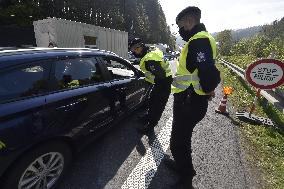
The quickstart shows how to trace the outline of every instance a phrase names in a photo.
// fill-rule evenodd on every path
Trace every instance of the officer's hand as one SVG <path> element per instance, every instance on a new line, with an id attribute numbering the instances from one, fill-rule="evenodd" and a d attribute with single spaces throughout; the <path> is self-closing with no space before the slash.
<path id="1" fill-rule="evenodd" d="M 206 93 L 210 96 L 208 100 L 209 101 L 211 101 L 215 96 L 215 91 L 211 91 L 213 92 Z"/>

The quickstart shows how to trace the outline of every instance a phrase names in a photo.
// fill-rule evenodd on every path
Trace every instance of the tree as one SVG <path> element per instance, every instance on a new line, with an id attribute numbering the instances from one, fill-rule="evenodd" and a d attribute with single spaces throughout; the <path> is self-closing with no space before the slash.
<path id="1" fill-rule="evenodd" d="M 27 26 L 32 25 L 32 23 L 34 19 L 38 19 L 40 17 L 40 13 L 34 1 L 16 1 L 18 2 L 11 1 L 10 3 L 6 3 L 6 4 L 5 8 L 1 8 L 0 11 L 0 25 L 8 25 Z"/>
<path id="2" fill-rule="evenodd" d="M 223 31 L 218 33 L 216 38 L 219 44 L 218 47 L 219 47 L 219 51 L 221 55 L 229 55 L 230 53 L 230 51 L 233 45 L 232 30 L 225 30 Z"/>
<path id="3" fill-rule="evenodd" d="M 90 24 L 129 32 L 129 36 L 134 37 L 140 37 L 147 43 L 163 43 L 174 47 L 174 38 L 171 34 L 170 29 L 166 22 L 165 16 L 158 0 L 79 0 L 7 0 L 2 0 L 0 3 L 0 25 L 32 26 L 33 21 L 50 17 L 55 17 Z"/>
<path id="4" fill-rule="evenodd" d="M 263 52 L 263 51 L 269 44 L 269 39 L 262 35 L 258 35 L 254 37 L 251 44 L 250 43 L 249 49 L 250 53 L 254 55 L 255 56 L 260 58 L 265 56 Z"/>
<path id="5" fill-rule="evenodd" d="M 251 40 L 247 39 L 241 39 L 241 40 L 236 43 L 236 44 L 232 46 L 230 53 L 230 54 L 237 55 L 242 55 L 249 54 L 249 50 L 248 46 L 249 46 Z"/>

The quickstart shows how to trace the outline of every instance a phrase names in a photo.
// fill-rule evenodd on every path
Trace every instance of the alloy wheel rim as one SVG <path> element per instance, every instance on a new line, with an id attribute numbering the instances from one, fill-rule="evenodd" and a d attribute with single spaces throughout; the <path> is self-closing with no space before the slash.
<path id="1" fill-rule="evenodd" d="M 22 175 L 19 181 L 18 188 L 19 189 L 50 189 L 56 182 L 60 176 L 63 170 L 64 166 L 64 159 L 62 155 L 60 153 L 56 152 L 51 152 L 43 155 L 39 157 L 29 165 Z"/>

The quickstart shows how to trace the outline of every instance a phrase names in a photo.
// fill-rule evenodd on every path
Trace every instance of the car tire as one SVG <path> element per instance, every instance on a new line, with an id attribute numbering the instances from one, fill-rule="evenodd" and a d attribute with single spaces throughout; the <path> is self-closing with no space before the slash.
<path id="1" fill-rule="evenodd" d="M 34 183 L 39 184 L 40 181 L 43 186 L 44 180 L 46 180 L 47 189 L 54 189 L 58 184 L 64 175 L 72 159 L 72 153 L 68 145 L 61 143 L 47 143 L 38 146 L 32 150 L 28 152 L 18 159 L 11 169 L 7 173 L 4 178 L 4 185 L 3 189 L 21 189 L 28 185 Z M 32 180 L 28 183 L 28 178 Z M 21 183 L 23 187 L 20 187 L 20 183 Z M 24 183 L 27 182 L 27 184 Z"/>

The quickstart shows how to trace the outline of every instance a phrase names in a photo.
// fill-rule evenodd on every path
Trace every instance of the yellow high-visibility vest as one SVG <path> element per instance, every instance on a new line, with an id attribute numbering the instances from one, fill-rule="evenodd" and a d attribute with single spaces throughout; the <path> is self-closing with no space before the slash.
<path id="1" fill-rule="evenodd" d="M 153 84 L 154 84 L 154 81 L 155 77 L 151 72 L 146 70 L 145 63 L 147 61 L 151 60 L 159 62 L 161 66 L 165 71 L 166 73 L 166 77 L 170 76 L 172 75 L 171 70 L 169 66 L 169 62 L 165 60 L 164 61 L 163 52 L 157 48 L 153 51 L 151 51 L 146 54 L 140 61 L 140 68 L 145 75 L 145 80 Z"/>
<path id="2" fill-rule="evenodd" d="M 181 53 L 178 64 L 176 75 L 173 79 L 172 86 L 172 93 L 177 93 L 181 92 L 185 90 L 191 85 L 192 85 L 196 93 L 200 95 L 206 95 L 206 94 L 202 89 L 200 84 L 200 80 L 198 76 L 198 69 L 196 69 L 191 73 L 187 70 L 186 65 L 186 60 L 188 52 L 188 47 L 190 42 L 193 40 L 201 38 L 207 38 L 209 39 L 213 54 L 213 59 L 216 59 L 217 49 L 216 42 L 214 38 L 207 32 L 206 31 L 202 31 L 197 33 L 189 39 L 189 40 L 185 45 L 181 52 Z"/>

